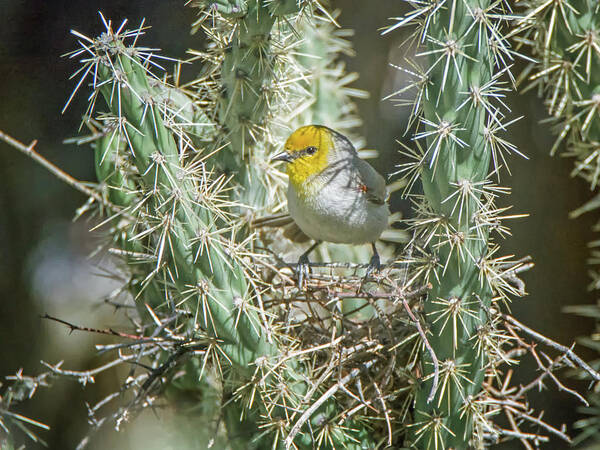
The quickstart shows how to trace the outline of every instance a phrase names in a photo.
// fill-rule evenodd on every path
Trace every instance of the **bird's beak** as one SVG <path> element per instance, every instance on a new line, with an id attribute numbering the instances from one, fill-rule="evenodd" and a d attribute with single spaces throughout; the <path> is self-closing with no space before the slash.
<path id="1" fill-rule="evenodd" d="M 270 159 L 271 162 L 280 161 L 291 162 L 292 160 L 291 156 L 287 151 L 283 151 L 283 152 L 277 154 Z"/>

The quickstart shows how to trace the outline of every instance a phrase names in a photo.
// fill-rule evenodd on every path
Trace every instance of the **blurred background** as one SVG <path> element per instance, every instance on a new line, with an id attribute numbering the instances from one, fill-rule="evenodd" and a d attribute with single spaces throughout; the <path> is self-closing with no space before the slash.
<path id="1" fill-rule="evenodd" d="M 45 370 L 39 360 L 55 363 L 64 360 L 64 367 L 83 370 L 98 366 L 103 360 L 95 355 L 94 344 L 110 342 L 106 337 L 84 333 L 69 333 L 66 327 L 39 318 L 44 312 L 81 325 L 103 328 L 120 326 L 120 315 L 100 300 L 117 286 L 89 255 L 97 236 L 88 231 L 94 224 L 72 218 L 87 199 L 17 151 L 0 142 L 0 380 L 22 368 L 26 374 L 35 375 Z M 161 48 L 162 55 L 185 57 L 187 48 L 202 48 L 202 36 L 187 33 L 196 14 L 180 0 L 129 1 L 125 0 L 89 0 L 81 3 L 64 0 L 0 0 L 0 129 L 25 143 L 38 138 L 38 152 L 78 179 L 95 181 L 91 148 L 64 144 L 63 140 L 77 135 L 81 117 L 87 104 L 85 94 L 76 96 L 67 112 L 60 113 L 75 84 L 67 79 L 78 66 L 77 62 L 60 56 L 76 48 L 76 41 L 69 31 L 75 29 L 93 37 L 103 30 L 98 11 L 118 24 L 126 17 L 134 27 L 144 18 L 151 27 L 141 44 Z M 587 242 L 594 238 L 591 228 L 595 221 L 593 215 L 570 221 L 567 214 L 592 196 L 584 182 L 569 177 L 572 161 L 548 155 L 554 138 L 539 121 L 545 117 L 542 103 L 532 94 L 508 97 L 515 116 L 525 116 L 512 127 L 508 137 L 529 159 L 510 157 L 512 176 L 503 175 L 503 184 L 512 188 L 512 194 L 504 203 L 514 205 L 513 213 L 528 213 L 530 217 L 512 222 L 513 235 L 502 243 L 503 254 L 531 255 L 537 266 L 524 276 L 529 295 L 511 304 L 515 316 L 550 337 L 568 345 L 593 329 L 591 320 L 560 313 L 565 305 L 594 303 L 596 296 L 587 290 Z M 340 11 L 339 24 L 356 31 L 353 41 L 357 56 L 346 60 L 348 70 L 360 73 L 355 87 L 369 91 L 370 99 L 359 101 L 366 147 L 380 149 L 380 159 L 372 163 L 383 173 L 390 173 L 399 161 L 397 139 L 403 139 L 408 110 L 380 101 L 404 82 L 390 63 L 403 64 L 401 49 L 402 32 L 382 37 L 378 30 L 405 12 L 406 4 L 385 0 L 338 0 L 329 3 Z M 73 449 L 85 435 L 88 426 L 86 402 L 94 403 L 119 387 L 119 374 L 109 372 L 97 378 L 95 383 L 84 386 L 62 378 L 19 407 L 17 411 L 49 425 L 52 431 L 40 433 L 51 449 Z M 89 448 L 166 448 L 161 442 L 160 417 L 149 414 L 120 433 L 110 432 L 97 438 Z M 570 423 L 581 417 L 572 398 L 551 388 L 534 399 L 550 424 Z M 409 215 L 411 210 L 405 202 L 394 200 L 393 208 Z M 19 434 L 17 442 L 32 448 L 42 448 Z M 530 372 L 533 367 L 515 367 L 517 379 Z M 568 384 L 584 391 L 587 386 L 569 379 Z M 567 448 L 563 443 L 555 441 L 546 448 Z M 592 353 L 579 349 L 588 360 L 597 357 Z M 521 448 L 518 443 L 507 443 L 502 448 Z"/>

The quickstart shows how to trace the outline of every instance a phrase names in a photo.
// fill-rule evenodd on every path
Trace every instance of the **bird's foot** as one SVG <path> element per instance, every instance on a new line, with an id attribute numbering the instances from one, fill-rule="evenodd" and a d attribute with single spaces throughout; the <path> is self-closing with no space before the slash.
<path id="1" fill-rule="evenodd" d="M 367 268 L 365 276 L 365 279 L 369 277 L 375 272 L 379 272 L 381 269 L 380 257 L 376 252 L 372 257 Z"/>
<path id="2" fill-rule="evenodd" d="M 303 254 L 299 258 L 296 269 L 298 278 L 298 289 L 302 289 L 305 280 L 308 280 L 310 275 L 310 268 L 309 264 L 310 262 L 307 255 Z"/>

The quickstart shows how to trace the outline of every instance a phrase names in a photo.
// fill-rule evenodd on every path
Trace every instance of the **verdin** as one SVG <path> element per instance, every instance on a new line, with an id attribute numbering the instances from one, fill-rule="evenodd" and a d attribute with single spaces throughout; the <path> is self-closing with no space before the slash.
<path id="1" fill-rule="evenodd" d="M 368 273 L 379 268 L 380 262 L 375 243 L 388 224 L 389 210 L 386 202 L 387 196 L 384 178 L 364 160 L 360 159 L 352 143 L 343 135 L 327 127 L 318 125 L 310 125 L 299 128 L 290 135 L 285 144 L 284 151 L 274 156 L 272 160 L 286 162 L 289 179 L 287 195 L 289 213 L 299 230 L 289 229 L 286 235 L 300 241 L 303 234 L 316 241 L 299 259 L 299 284 L 308 272 L 308 255 L 323 241 L 338 243 L 359 244 L 370 243 L 374 253 L 369 265 Z M 284 215 L 278 216 L 279 225 L 283 225 L 286 219 Z"/>

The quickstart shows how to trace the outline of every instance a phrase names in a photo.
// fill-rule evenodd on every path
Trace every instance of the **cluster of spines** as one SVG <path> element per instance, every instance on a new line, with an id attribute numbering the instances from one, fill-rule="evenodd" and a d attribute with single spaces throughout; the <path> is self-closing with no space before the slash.
<path id="1" fill-rule="evenodd" d="M 504 214 L 505 210 L 494 205 L 496 198 L 507 191 L 493 183 L 492 178 L 498 175 L 507 153 L 518 153 L 517 149 L 501 136 L 511 122 L 503 98 L 508 88 L 502 77 L 508 77 L 513 52 L 502 33 L 510 10 L 504 1 L 437 0 L 413 3 L 414 9 L 384 32 L 408 25 L 417 25 L 412 39 L 417 61 L 410 70 L 402 69 L 416 79 L 396 94 L 403 94 L 411 89 L 415 90 L 409 129 L 417 147 L 402 152 L 411 159 L 399 169 L 408 177 L 408 186 L 413 187 L 420 180 L 424 191 L 422 195 L 410 193 L 416 206 L 415 218 L 411 220 L 413 255 L 408 262 L 416 267 L 411 283 L 425 280 L 434 286 L 423 306 L 423 318 L 427 324 L 427 349 L 424 345 L 421 352 L 422 377 L 416 386 L 413 423 L 409 428 L 409 444 L 425 449 L 476 446 L 483 441 L 483 430 L 489 429 L 483 404 L 479 400 L 486 371 L 503 358 L 502 333 L 496 330 L 490 332 L 489 311 L 497 301 L 518 292 L 503 279 L 502 272 L 505 259 L 494 257 L 498 247 L 493 243 L 492 232 L 508 233 L 501 220 L 513 217 Z"/>

